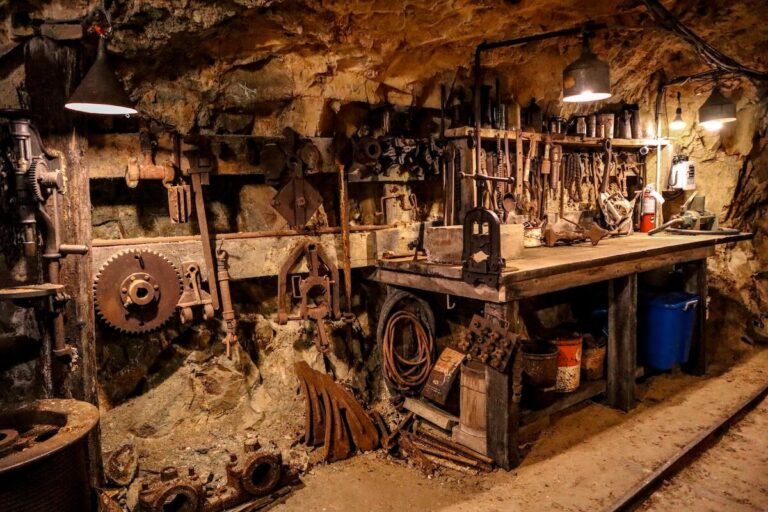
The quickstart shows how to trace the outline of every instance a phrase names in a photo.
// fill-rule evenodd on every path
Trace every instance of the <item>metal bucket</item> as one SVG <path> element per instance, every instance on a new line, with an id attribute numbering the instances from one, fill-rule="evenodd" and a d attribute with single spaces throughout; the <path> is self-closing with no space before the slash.
<path id="1" fill-rule="evenodd" d="M 88 460 L 88 434 L 98 425 L 99 413 L 96 407 L 88 403 L 75 400 L 63 400 L 51 399 L 33 402 L 17 410 L 0 413 L 0 509 L 11 511 L 39 512 L 55 510 L 59 512 L 87 512 L 94 510 L 92 498 Z"/>
<path id="2" fill-rule="evenodd" d="M 604 372 L 604 365 L 606 353 L 606 344 L 597 342 L 591 335 L 585 335 L 584 338 L 582 358 L 581 365 L 583 376 L 587 381 L 592 381 L 602 379 Z"/>
<path id="3" fill-rule="evenodd" d="M 555 343 L 558 349 L 558 367 L 556 389 L 559 392 L 572 392 L 577 390 L 580 384 L 581 363 L 582 355 L 582 337 L 575 334 L 571 337 L 555 339 Z"/>
<path id="4" fill-rule="evenodd" d="M 523 371 L 527 381 L 532 386 L 541 389 L 549 388 L 556 385 L 558 370 L 558 348 L 552 344 L 530 342 L 523 345 L 522 353 L 523 359 Z"/>

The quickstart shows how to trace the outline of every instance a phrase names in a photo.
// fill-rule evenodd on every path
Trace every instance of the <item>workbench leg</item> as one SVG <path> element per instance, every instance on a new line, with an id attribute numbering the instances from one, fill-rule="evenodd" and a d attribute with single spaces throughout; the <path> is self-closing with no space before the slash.
<path id="1" fill-rule="evenodd" d="M 692 261 L 684 266 L 684 271 L 686 291 L 699 295 L 700 301 L 697 307 L 696 315 L 697 315 L 692 336 L 689 360 L 682 368 L 687 372 L 696 375 L 702 375 L 706 374 L 708 351 L 706 327 L 708 286 L 707 279 L 707 259 Z"/>
<path id="2" fill-rule="evenodd" d="M 508 470 L 519 465 L 520 461 L 520 454 L 518 448 L 518 438 L 520 423 L 520 415 L 519 400 L 515 399 L 514 361 L 511 361 L 507 372 L 500 372 L 486 365 L 486 383 L 487 387 L 486 412 L 486 434 L 488 451 L 487 455 L 491 457 L 499 467 Z M 486 311 L 509 322 L 513 327 L 517 320 L 518 307 L 517 302 L 502 304 L 486 304 Z M 520 357 L 518 352 L 514 357 Z"/>
<path id="3" fill-rule="evenodd" d="M 607 387 L 608 402 L 610 406 L 627 411 L 634 407 L 635 390 L 636 350 L 637 326 L 637 274 L 632 274 L 625 277 L 616 278 L 609 281 L 608 306 Z"/>

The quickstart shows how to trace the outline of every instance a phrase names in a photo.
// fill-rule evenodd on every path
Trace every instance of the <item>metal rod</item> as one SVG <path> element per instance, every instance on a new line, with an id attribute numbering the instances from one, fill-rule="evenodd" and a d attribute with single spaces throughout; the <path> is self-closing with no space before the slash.
<path id="1" fill-rule="evenodd" d="M 603 23 L 596 23 L 587 22 L 587 23 L 571 28 L 531 35 L 511 39 L 492 42 L 484 42 L 477 46 L 477 50 L 482 51 L 486 51 L 504 47 L 510 47 L 553 38 L 580 35 L 586 32 L 592 32 L 607 28 L 607 25 Z"/>
<path id="2" fill-rule="evenodd" d="M 478 45 L 475 50 L 474 70 L 475 80 L 474 101 L 475 123 L 475 138 L 476 146 L 475 150 L 476 170 L 478 174 L 481 167 L 480 149 L 482 144 L 481 127 L 481 114 L 480 89 L 482 81 L 481 62 L 481 54 L 483 52 L 505 47 L 511 47 L 548 39 L 584 34 L 586 32 L 591 32 L 607 28 L 606 24 L 588 23 L 575 27 L 516 38 L 493 42 L 484 42 Z M 476 207 L 477 199 L 472 206 Z"/>

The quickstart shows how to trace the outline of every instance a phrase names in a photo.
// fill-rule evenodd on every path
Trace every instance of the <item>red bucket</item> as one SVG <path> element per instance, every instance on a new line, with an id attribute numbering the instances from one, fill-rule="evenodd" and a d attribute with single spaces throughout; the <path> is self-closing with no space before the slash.
<path id="1" fill-rule="evenodd" d="M 558 349 L 558 370 L 556 386 L 555 387 L 557 392 L 572 392 L 578 389 L 580 381 L 582 350 L 582 338 L 579 334 L 574 336 L 555 340 L 555 344 Z"/>

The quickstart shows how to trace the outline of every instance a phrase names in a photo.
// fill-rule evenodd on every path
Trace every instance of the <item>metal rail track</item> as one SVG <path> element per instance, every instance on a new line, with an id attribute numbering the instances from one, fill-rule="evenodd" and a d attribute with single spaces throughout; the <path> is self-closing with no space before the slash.
<path id="1" fill-rule="evenodd" d="M 699 435 L 638 484 L 631 489 L 618 500 L 605 509 L 604 512 L 626 512 L 635 510 L 664 482 L 692 463 L 702 454 L 711 447 L 734 425 L 742 419 L 768 396 L 768 383 L 763 388 L 740 404 L 731 414 Z"/>

